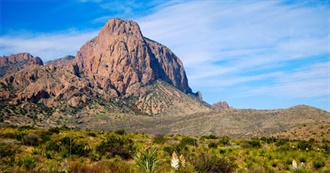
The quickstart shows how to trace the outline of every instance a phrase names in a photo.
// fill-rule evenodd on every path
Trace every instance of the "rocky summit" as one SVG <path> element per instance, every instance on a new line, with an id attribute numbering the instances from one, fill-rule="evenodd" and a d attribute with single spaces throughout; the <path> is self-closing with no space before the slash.
<path id="1" fill-rule="evenodd" d="M 134 114 L 157 115 L 170 115 L 172 110 L 178 115 L 180 115 L 211 110 L 210 106 L 199 99 L 198 94 L 193 93 L 189 85 L 182 61 L 169 49 L 158 43 L 143 36 L 137 23 L 133 21 L 128 21 L 115 18 L 108 21 L 100 31 L 98 35 L 82 46 L 75 56 L 67 56 L 56 60 L 50 61 L 43 65 L 42 60 L 27 53 L 13 55 L 1 58 L 1 65 L 6 68 L 12 65 L 21 64 L 16 70 L 2 70 L 3 76 L 0 80 L 1 120 L 11 124 L 18 124 L 23 121 L 32 123 L 37 119 L 41 120 L 40 124 L 52 124 L 51 119 L 55 117 L 60 117 L 76 124 L 75 114 L 80 116 L 100 114 L 110 116 L 109 112 Z M 189 107 L 182 103 L 189 103 Z M 39 64 L 33 66 L 29 64 Z M 13 116 L 15 114 L 21 116 Z"/>
<path id="2" fill-rule="evenodd" d="M 162 45 L 144 37 L 141 32 L 138 23 L 131 21 L 126 21 L 119 19 L 113 19 L 108 21 L 98 34 L 98 36 L 91 40 L 81 47 L 75 59 L 81 73 L 86 76 L 93 78 L 100 83 L 100 87 L 106 92 L 112 93 L 111 97 L 117 97 L 123 95 L 134 95 L 138 89 L 160 79 L 172 85 L 185 93 L 193 93 L 188 85 L 188 81 L 181 60 L 170 50 L 166 47 Z"/>
<path id="3" fill-rule="evenodd" d="M 17 54 L 13 54 L 9 56 L 4 56 L 0 57 L 0 77 L 2 77 L 8 74 L 11 74 L 16 72 L 20 70 L 28 67 L 34 65 L 43 65 L 43 61 L 38 57 L 34 57 L 29 53 L 21 53 Z"/>

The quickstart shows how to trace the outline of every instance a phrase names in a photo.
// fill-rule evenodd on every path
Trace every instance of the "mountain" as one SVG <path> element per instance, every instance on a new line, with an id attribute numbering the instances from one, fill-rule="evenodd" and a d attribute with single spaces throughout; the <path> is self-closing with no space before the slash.
<path id="1" fill-rule="evenodd" d="M 62 67 L 67 65 L 72 64 L 75 58 L 75 56 L 69 55 L 66 56 L 58 59 L 57 59 L 49 61 L 48 61 L 43 65 L 48 66 L 54 65 L 52 66 L 56 67 Z"/>
<path id="2" fill-rule="evenodd" d="M 76 62 L 80 71 L 84 76 L 88 76 L 95 79 L 99 83 L 101 88 L 106 92 L 113 93 L 109 96 L 112 98 L 124 95 L 133 95 L 138 89 L 151 83 L 158 79 L 160 79 L 172 85 L 185 93 L 193 93 L 188 85 L 188 81 L 181 61 L 168 48 L 160 44 L 145 38 L 143 36 L 137 23 L 132 21 L 126 21 L 119 19 L 112 19 L 107 22 L 96 37 L 82 46 L 76 56 Z"/>
<path id="3" fill-rule="evenodd" d="M 8 74 L 11 74 L 16 72 L 22 69 L 26 68 L 30 66 L 37 65 L 43 65 L 43 61 L 38 57 L 33 57 L 31 54 L 27 53 L 20 53 L 18 54 L 13 54 L 9 56 L 4 56 L 0 57 L 0 78 Z"/>
<path id="4" fill-rule="evenodd" d="M 16 72 L 12 72 L 0 79 L 0 98 L 1 116 L 2 121 L 12 124 L 37 124 L 41 126 L 53 124 L 61 119 L 65 119 L 69 123 L 76 123 L 75 115 L 90 117 L 97 114 L 101 110 L 111 111 L 117 114 L 152 115 L 150 116 L 176 114 L 181 115 L 212 110 L 210 106 L 197 98 L 189 86 L 182 62 L 173 52 L 164 46 L 143 36 L 137 23 L 132 21 L 127 21 L 119 19 L 111 19 L 106 23 L 97 36 L 82 46 L 75 57 L 71 56 L 48 62 L 43 66 L 27 66 Z M 92 107 L 98 107 L 97 111 L 93 113 Z M 104 116 L 112 116 L 111 113 Z M 32 55 L 28 54 L 30 60 Z"/>

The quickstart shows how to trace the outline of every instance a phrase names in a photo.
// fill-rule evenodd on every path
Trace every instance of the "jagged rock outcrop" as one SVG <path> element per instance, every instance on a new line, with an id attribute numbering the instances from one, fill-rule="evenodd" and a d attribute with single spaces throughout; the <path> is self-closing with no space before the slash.
<path id="1" fill-rule="evenodd" d="M 220 101 L 218 102 L 213 104 L 212 107 L 215 109 L 230 109 L 230 107 L 226 101 Z"/>
<path id="2" fill-rule="evenodd" d="M 110 19 L 99 33 L 98 36 L 91 40 L 81 47 L 75 59 L 81 73 L 87 76 L 95 78 L 99 83 L 101 88 L 106 92 L 117 93 L 112 96 L 117 97 L 121 95 L 134 95 L 138 89 L 160 79 L 172 85 L 185 93 L 191 93 L 192 91 L 188 85 L 188 81 L 181 61 L 169 49 L 162 45 L 144 37 L 143 36 L 137 23 L 132 21 L 126 21 L 119 19 Z"/>
<path id="3" fill-rule="evenodd" d="M 49 61 L 48 61 L 43 65 L 47 66 L 62 67 L 66 66 L 73 63 L 73 62 L 75 58 L 75 56 L 69 55 L 66 56 L 58 59 L 57 59 Z"/>
<path id="4" fill-rule="evenodd" d="M 12 74 L 24 68 L 26 68 L 32 65 L 43 65 L 43 61 L 38 57 L 34 57 L 29 53 L 20 53 L 16 54 L 13 54 L 9 56 L 4 56 L 0 57 L 0 78 L 8 74 Z"/>

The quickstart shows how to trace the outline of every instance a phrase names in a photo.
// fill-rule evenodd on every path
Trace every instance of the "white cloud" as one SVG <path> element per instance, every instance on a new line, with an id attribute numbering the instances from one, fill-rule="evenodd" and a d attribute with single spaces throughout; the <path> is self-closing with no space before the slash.
<path id="1" fill-rule="evenodd" d="M 0 46 L 2 55 L 8 55 L 14 53 L 25 52 L 30 52 L 33 56 L 37 56 L 41 57 L 45 61 L 46 61 L 62 57 L 66 55 L 75 55 L 76 53 L 82 45 L 92 38 L 96 36 L 98 31 L 90 31 L 82 32 L 70 31 L 65 32 L 50 34 L 37 33 L 31 34 L 25 35 L 27 34 L 19 34 L 3 36 L 0 37 Z"/>
<path id="2" fill-rule="evenodd" d="M 224 87 L 227 92 L 236 87 L 246 86 L 247 92 L 267 95 L 271 91 L 266 88 L 272 88 L 272 95 L 279 94 L 284 97 L 306 97 L 323 96 L 327 94 L 325 91 L 327 76 L 318 77 L 314 75 L 309 78 L 299 79 L 295 77 L 321 72 L 321 68 L 312 68 L 314 63 L 324 62 L 324 57 L 329 55 L 329 22 L 327 18 L 329 7 L 316 5 L 310 6 L 298 2 L 291 4 L 285 4 L 280 1 L 246 1 L 237 3 L 230 1 L 192 1 L 171 5 L 161 9 L 156 13 L 138 20 L 144 35 L 153 39 L 167 46 L 182 59 L 188 74 L 189 81 L 193 89 L 206 90 L 216 87 Z M 300 66 L 296 66 L 292 61 L 299 61 L 308 69 L 302 70 Z M 261 86 L 254 85 L 249 86 L 248 82 L 260 83 L 260 79 L 265 81 Z M 312 88 L 319 88 L 312 92 Z M 288 76 L 292 77 L 285 82 Z M 317 57 L 323 57 L 319 61 Z"/>

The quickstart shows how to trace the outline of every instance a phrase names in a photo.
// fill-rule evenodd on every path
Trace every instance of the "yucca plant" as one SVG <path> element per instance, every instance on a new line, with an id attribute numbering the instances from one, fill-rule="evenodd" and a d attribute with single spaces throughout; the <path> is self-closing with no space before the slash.
<path id="1" fill-rule="evenodd" d="M 145 172 L 146 173 L 153 173 L 158 165 L 158 161 L 157 159 L 158 153 L 156 149 L 153 149 L 151 148 L 147 145 L 145 149 L 140 151 L 136 153 L 134 159 L 136 164 L 137 164 L 141 171 Z"/>
<path id="2" fill-rule="evenodd" d="M 302 161 L 301 164 L 298 166 L 297 162 L 294 160 L 293 159 L 292 164 L 291 173 L 309 173 L 310 171 L 305 165 Z"/>

